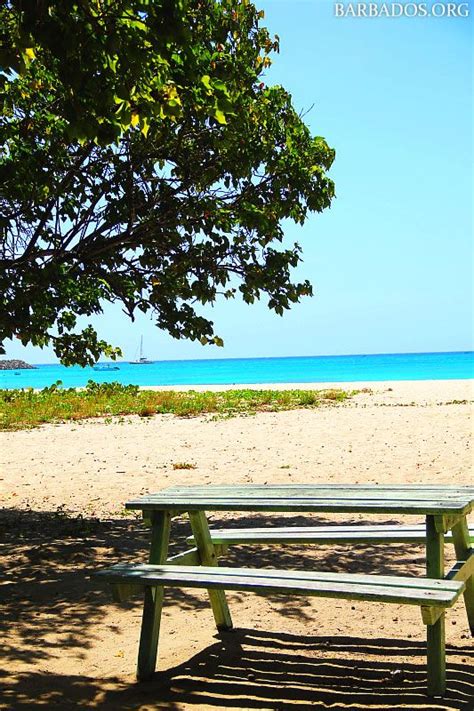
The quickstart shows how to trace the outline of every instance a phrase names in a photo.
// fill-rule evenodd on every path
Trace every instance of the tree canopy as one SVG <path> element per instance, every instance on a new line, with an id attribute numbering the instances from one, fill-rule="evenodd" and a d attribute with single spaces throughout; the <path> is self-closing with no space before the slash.
<path id="1" fill-rule="evenodd" d="M 283 220 L 290 219 L 302 225 L 311 211 L 320 212 L 330 205 L 335 189 L 327 174 L 335 155 L 322 137 L 313 137 L 282 86 L 268 86 L 263 76 L 279 43 L 261 24 L 263 13 L 247 0 L 87 0 L 65 3 L 56 0 L 10 1 L 1 3 L 0 96 L 3 109 L 0 124 L 0 353 L 5 340 L 17 336 L 24 344 L 51 345 L 63 363 L 94 363 L 102 353 L 113 357 L 119 350 L 101 340 L 91 325 L 79 332 L 76 317 L 101 313 L 104 302 L 119 303 L 132 319 L 137 311 L 151 312 L 158 327 L 176 336 L 222 345 L 212 322 L 197 312 L 200 305 L 240 295 L 248 304 L 266 294 L 269 307 L 280 314 L 312 289 L 308 282 L 292 283 L 291 271 L 302 258 L 299 245 L 283 248 Z"/>

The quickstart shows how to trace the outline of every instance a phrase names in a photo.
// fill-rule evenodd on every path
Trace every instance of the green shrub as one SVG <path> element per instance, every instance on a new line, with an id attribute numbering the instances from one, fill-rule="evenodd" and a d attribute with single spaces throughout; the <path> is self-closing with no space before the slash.
<path id="1" fill-rule="evenodd" d="M 157 391 L 141 390 L 137 385 L 123 385 L 117 382 L 101 384 L 89 381 L 84 389 L 61 388 L 61 380 L 37 392 L 31 388 L 20 390 L 0 390 L 0 428 L 5 430 L 32 427 L 48 422 L 57 422 L 98 417 L 108 417 L 130 415 L 149 417 L 157 413 L 186 417 L 209 414 L 225 417 L 254 414 L 258 412 L 287 410 L 302 407 L 317 407 L 323 405 L 334 405 L 343 402 L 358 391 L 349 393 L 343 390 L 310 391 L 302 390 L 257 390 L 245 389 L 216 392 L 208 391 L 201 392 Z"/>

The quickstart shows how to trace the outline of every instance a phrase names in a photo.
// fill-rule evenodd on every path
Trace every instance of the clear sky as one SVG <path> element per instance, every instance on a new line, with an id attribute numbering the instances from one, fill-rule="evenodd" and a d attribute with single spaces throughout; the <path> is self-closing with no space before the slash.
<path id="1" fill-rule="evenodd" d="M 304 300 L 281 319 L 268 310 L 264 303 L 249 307 L 240 302 L 223 302 L 208 310 L 226 344 L 223 350 L 175 340 L 158 330 L 146 316 L 131 324 L 119 309 L 107 308 L 103 317 L 95 321 L 101 336 L 122 347 L 126 360 L 134 356 L 141 333 L 144 337 L 146 355 L 154 359 L 304 355 L 469 350 L 473 348 L 472 143 L 472 39 L 474 7 L 470 2 L 470 18 L 337 18 L 334 13 L 334 3 L 324 0 L 261 0 L 255 4 L 265 10 L 267 26 L 281 37 L 281 52 L 266 75 L 266 83 L 281 83 L 291 92 L 298 111 L 312 109 L 306 118 L 314 134 L 324 136 L 337 153 L 332 175 L 336 183 L 337 197 L 332 208 L 322 215 L 312 216 L 302 229 L 289 224 L 286 236 L 302 245 L 305 259 L 296 276 L 311 279 L 316 296 Z M 53 362 L 52 351 L 21 347 L 17 342 L 7 346 L 7 355 L 37 362 Z"/>

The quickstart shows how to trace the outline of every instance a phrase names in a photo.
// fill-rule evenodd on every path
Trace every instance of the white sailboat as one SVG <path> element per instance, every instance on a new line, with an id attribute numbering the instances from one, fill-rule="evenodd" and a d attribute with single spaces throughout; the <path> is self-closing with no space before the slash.
<path id="1" fill-rule="evenodd" d="M 143 336 L 141 336 L 140 342 L 139 355 L 137 359 L 129 362 L 131 363 L 129 364 L 151 364 L 152 362 L 143 355 Z"/>

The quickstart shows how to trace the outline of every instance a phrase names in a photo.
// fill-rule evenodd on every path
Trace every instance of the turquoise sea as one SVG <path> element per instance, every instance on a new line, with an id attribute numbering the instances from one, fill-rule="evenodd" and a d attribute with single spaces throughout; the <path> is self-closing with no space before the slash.
<path id="1" fill-rule="evenodd" d="M 83 387 L 89 379 L 99 382 L 117 381 L 123 384 L 134 384 L 142 386 L 159 385 L 196 385 L 276 383 L 331 382 L 348 382 L 401 380 L 462 379 L 474 378 L 474 351 L 462 352 L 330 356 L 309 356 L 295 357 L 156 361 L 149 364 L 138 365 L 122 362 L 109 365 L 120 369 L 107 371 L 74 366 L 69 368 L 55 364 L 38 365 L 36 370 L 0 371 L 0 388 L 42 388 L 61 380 L 64 387 Z"/>

